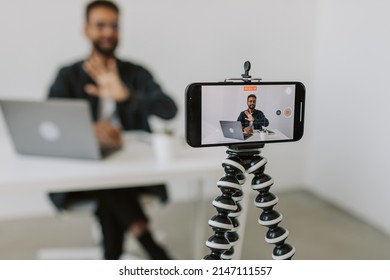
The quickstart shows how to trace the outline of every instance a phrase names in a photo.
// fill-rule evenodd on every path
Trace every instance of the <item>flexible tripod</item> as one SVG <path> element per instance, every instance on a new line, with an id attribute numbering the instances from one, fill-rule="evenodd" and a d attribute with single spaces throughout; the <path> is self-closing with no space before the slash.
<path id="1" fill-rule="evenodd" d="M 258 220 L 260 225 L 268 227 L 265 239 L 267 243 L 275 245 L 272 255 L 273 259 L 280 260 L 291 259 L 295 253 L 295 248 L 284 241 L 288 238 L 289 232 L 278 224 L 282 221 L 282 215 L 272 208 L 280 201 L 276 196 L 269 191 L 274 182 L 270 176 L 264 173 L 267 159 L 261 156 L 260 153 L 265 144 L 252 143 L 229 145 L 226 152 L 228 156 L 221 162 L 225 172 L 225 176 L 220 179 L 217 184 L 223 194 L 219 196 L 212 202 L 218 213 L 210 219 L 208 223 L 215 233 L 206 242 L 206 246 L 212 251 L 202 259 L 209 260 L 232 259 L 234 252 L 234 246 L 239 242 L 239 236 L 237 232 L 239 225 L 238 217 L 242 208 L 240 204 L 244 194 L 241 186 L 246 182 L 245 173 L 254 175 L 251 184 L 251 188 L 259 192 L 255 200 L 255 206 L 263 210 Z M 244 65 L 245 72 L 240 79 L 228 79 L 230 80 L 242 80 L 250 83 L 253 79 L 249 76 L 250 64 L 248 60 Z"/>

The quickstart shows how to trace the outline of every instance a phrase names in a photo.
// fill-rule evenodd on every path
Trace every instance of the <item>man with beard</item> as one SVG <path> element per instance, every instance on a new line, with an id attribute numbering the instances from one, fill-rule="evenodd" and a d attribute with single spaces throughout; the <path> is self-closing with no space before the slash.
<path id="1" fill-rule="evenodd" d="M 177 107 L 171 98 L 165 94 L 149 72 L 141 66 L 118 59 L 114 54 L 119 41 L 119 7 L 111 1 L 93 1 L 86 6 L 86 13 L 85 34 L 92 44 L 92 49 L 89 58 L 61 68 L 49 92 L 49 98 L 66 98 L 83 99 L 88 101 L 95 124 L 95 131 L 100 144 L 106 147 L 113 148 L 122 146 L 121 130 L 141 130 L 152 132 L 147 118 L 151 115 L 155 115 L 163 119 L 171 119 L 176 115 Z M 131 188 L 116 188 L 101 190 L 59 193 L 49 193 L 50 198 L 57 208 L 65 209 L 75 201 L 86 199 L 94 199 L 97 203 L 96 215 L 100 222 L 103 236 L 104 254 L 104 259 L 119 259 L 123 249 L 124 234 L 129 231 L 137 238 L 151 259 L 169 259 L 168 255 L 162 247 L 154 241 L 153 237 L 148 228 L 148 219 L 144 212 L 138 199 L 139 195 L 145 193 L 158 194 L 162 201 L 168 200 L 165 185 Z"/>
<path id="2" fill-rule="evenodd" d="M 244 111 L 241 112 L 237 120 L 241 122 L 243 129 L 244 132 L 248 134 L 253 134 L 254 129 L 258 130 L 262 130 L 263 127 L 267 127 L 269 124 L 269 122 L 262 111 L 255 109 L 256 105 L 256 97 L 254 94 L 250 94 L 247 98 L 247 103 L 248 109 Z"/>

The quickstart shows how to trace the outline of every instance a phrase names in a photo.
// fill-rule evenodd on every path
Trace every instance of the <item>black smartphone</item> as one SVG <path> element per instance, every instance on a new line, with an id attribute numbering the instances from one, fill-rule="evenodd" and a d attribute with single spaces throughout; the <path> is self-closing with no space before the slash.
<path id="1" fill-rule="evenodd" d="M 187 143 L 193 147 L 202 147 L 228 145 L 244 143 L 267 143 L 297 141 L 303 137 L 304 127 L 305 86 L 300 82 L 207 82 L 203 83 L 193 83 L 187 86 L 185 93 L 185 111 L 186 123 L 185 127 Z"/>

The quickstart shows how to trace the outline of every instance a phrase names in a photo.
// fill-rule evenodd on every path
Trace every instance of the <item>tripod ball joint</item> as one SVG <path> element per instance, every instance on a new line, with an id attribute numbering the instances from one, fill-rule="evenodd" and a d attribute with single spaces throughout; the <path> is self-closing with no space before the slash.
<path id="1" fill-rule="evenodd" d="M 250 167 L 245 171 L 249 174 L 263 174 L 265 170 L 265 166 L 267 162 L 267 159 L 263 157 L 258 155 L 258 156 L 253 157 L 252 161 L 250 163 Z"/>
<path id="2" fill-rule="evenodd" d="M 243 174 L 245 173 L 245 169 L 243 161 L 238 157 L 233 155 L 229 155 L 227 158 L 222 161 L 222 167 L 223 167 L 226 174 L 229 174 L 234 176 L 239 174 Z"/>

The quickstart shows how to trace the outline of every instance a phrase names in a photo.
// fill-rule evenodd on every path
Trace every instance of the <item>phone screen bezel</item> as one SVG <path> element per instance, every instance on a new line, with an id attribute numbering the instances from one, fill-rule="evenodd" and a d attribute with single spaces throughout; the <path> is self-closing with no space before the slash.
<path id="1" fill-rule="evenodd" d="M 306 91 L 303 83 L 295 81 L 289 81 L 281 82 L 253 82 L 249 83 L 245 82 L 201 82 L 189 84 L 185 91 L 185 128 L 186 140 L 189 145 L 193 147 L 207 147 L 218 146 L 237 145 L 237 142 L 225 143 L 201 144 L 202 118 L 202 96 L 201 92 L 202 86 L 227 86 L 232 85 L 236 86 L 243 85 L 295 85 L 294 127 L 293 128 L 294 134 L 292 139 L 286 139 L 267 141 L 262 141 L 250 142 L 253 143 L 259 143 L 264 144 L 286 142 L 292 142 L 300 140 L 303 136 L 304 128 L 304 122 L 305 100 Z"/>

